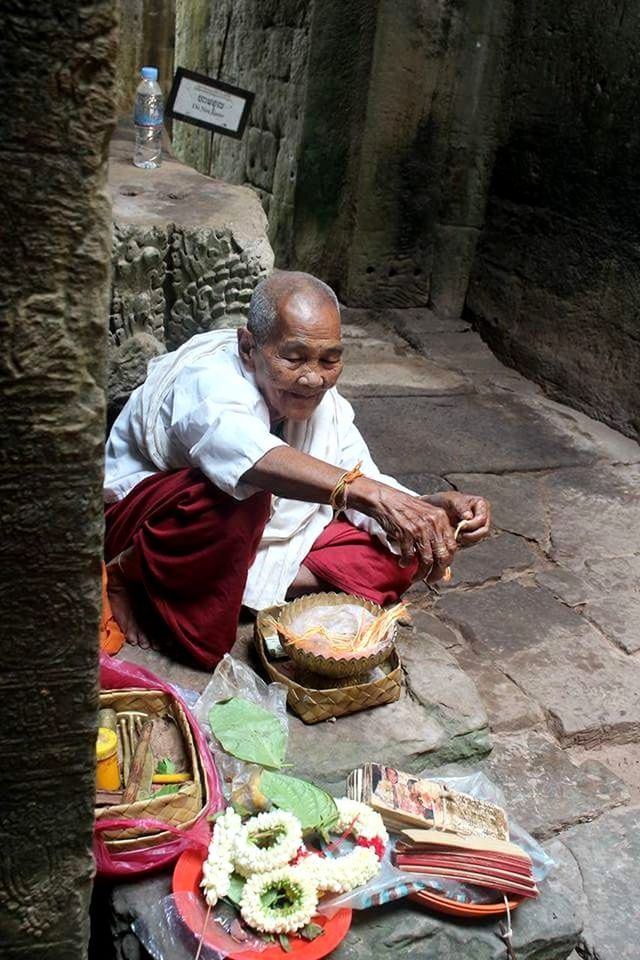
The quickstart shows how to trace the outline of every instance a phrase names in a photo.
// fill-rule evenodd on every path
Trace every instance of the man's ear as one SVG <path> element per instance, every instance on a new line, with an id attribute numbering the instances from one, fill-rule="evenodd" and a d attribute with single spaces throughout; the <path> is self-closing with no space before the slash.
<path id="1" fill-rule="evenodd" d="M 256 346 L 255 340 L 253 334 L 245 327 L 237 329 L 238 343 L 238 349 L 241 360 L 247 369 L 254 370 L 255 367 L 253 357 Z"/>

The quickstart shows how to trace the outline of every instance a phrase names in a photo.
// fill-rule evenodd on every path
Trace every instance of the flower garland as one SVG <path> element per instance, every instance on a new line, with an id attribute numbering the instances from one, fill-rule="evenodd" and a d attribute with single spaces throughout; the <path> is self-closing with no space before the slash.
<path id="1" fill-rule="evenodd" d="M 301 824 L 292 814 L 277 810 L 251 817 L 244 825 L 230 807 L 216 822 L 208 855 L 203 867 L 202 885 L 206 901 L 212 905 L 228 893 L 231 875 L 234 870 L 246 878 L 240 904 L 241 915 L 248 924 L 258 930 L 270 933 L 284 933 L 298 930 L 309 922 L 317 907 L 318 897 L 327 892 L 345 893 L 369 881 L 378 872 L 388 836 L 381 817 L 366 804 L 345 798 L 337 799 L 338 820 L 332 831 L 355 840 L 355 847 L 347 854 L 336 857 L 308 851 L 303 847 Z"/>
<path id="2" fill-rule="evenodd" d="M 211 906 L 215 906 L 218 900 L 229 892 L 230 880 L 234 867 L 232 856 L 235 838 L 242 828 L 242 822 L 240 816 L 236 814 L 232 807 L 228 807 L 225 812 L 216 821 L 206 860 L 203 865 L 203 878 L 201 882 L 206 902 Z"/>
<path id="3" fill-rule="evenodd" d="M 279 933 L 294 932 L 309 923 L 316 910 L 318 899 L 317 891 L 313 882 L 292 867 L 286 867 L 266 873 L 253 874 L 245 884 L 240 904 L 241 916 L 251 926 L 266 933 Z"/>
<path id="4" fill-rule="evenodd" d="M 234 837 L 233 854 L 233 861 L 236 871 L 246 878 L 256 873 L 263 873 L 285 866 L 296 854 L 302 843 L 302 831 L 299 819 L 285 811 L 275 810 L 267 813 L 261 813 L 249 820 Z"/>

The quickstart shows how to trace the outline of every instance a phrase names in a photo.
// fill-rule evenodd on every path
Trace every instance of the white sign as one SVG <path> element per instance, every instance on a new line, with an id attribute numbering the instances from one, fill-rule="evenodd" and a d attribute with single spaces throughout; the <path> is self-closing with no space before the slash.
<path id="1" fill-rule="evenodd" d="M 178 119 L 238 138 L 242 136 L 253 98 L 253 93 L 178 67 L 167 105 L 166 113 Z"/>

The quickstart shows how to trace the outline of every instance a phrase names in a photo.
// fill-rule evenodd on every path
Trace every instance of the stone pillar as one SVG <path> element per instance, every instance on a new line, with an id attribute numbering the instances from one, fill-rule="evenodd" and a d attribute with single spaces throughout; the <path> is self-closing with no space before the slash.
<path id="1" fill-rule="evenodd" d="M 344 303 L 360 306 L 432 306 L 446 314 L 460 315 L 477 238 L 482 221 L 496 141 L 504 58 L 504 39 L 509 27 L 509 0 L 484 5 L 476 0 L 439 4 L 418 0 L 400 3 L 395 0 L 353 0 L 349 3 L 331 0 L 315 5 L 310 47 L 304 127 L 298 162 L 299 173 L 294 208 L 293 262 L 321 274 L 338 289 Z"/>
<path id="2" fill-rule="evenodd" d="M 111 240 L 110 207 L 106 194 L 106 148 L 113 119 L 116 46 L 114 0 L 16 0 L 5 8 L 0 39 L 0 71 L 3 95 L 0 104 L 0 291 L 0 398 L 1 500 L 0 545 L 0 751 L 3 766 L 0 829 L 0 951 L 5 959 L 83 960 L 88 943 L 88 908 L 93 866 L 91 854 L 93 816 L 102 514 L 101 499 L 106 327 Z"/>

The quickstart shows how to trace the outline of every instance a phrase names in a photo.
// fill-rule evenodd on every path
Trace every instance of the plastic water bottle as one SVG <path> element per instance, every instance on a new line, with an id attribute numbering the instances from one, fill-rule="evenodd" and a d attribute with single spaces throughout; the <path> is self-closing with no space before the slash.
<path id="1" fill-rule="evenodd" d="M 159 168 L 161 161 L 161 146 L 164 108 L 162 92 L 158 82 L 158 68 L 145 66 L 141 70 L 142 79 L 136 91 L 134 114 L 135 132 L 135 145 L 133 162 L 136 167 L 147 169 Z"/>

